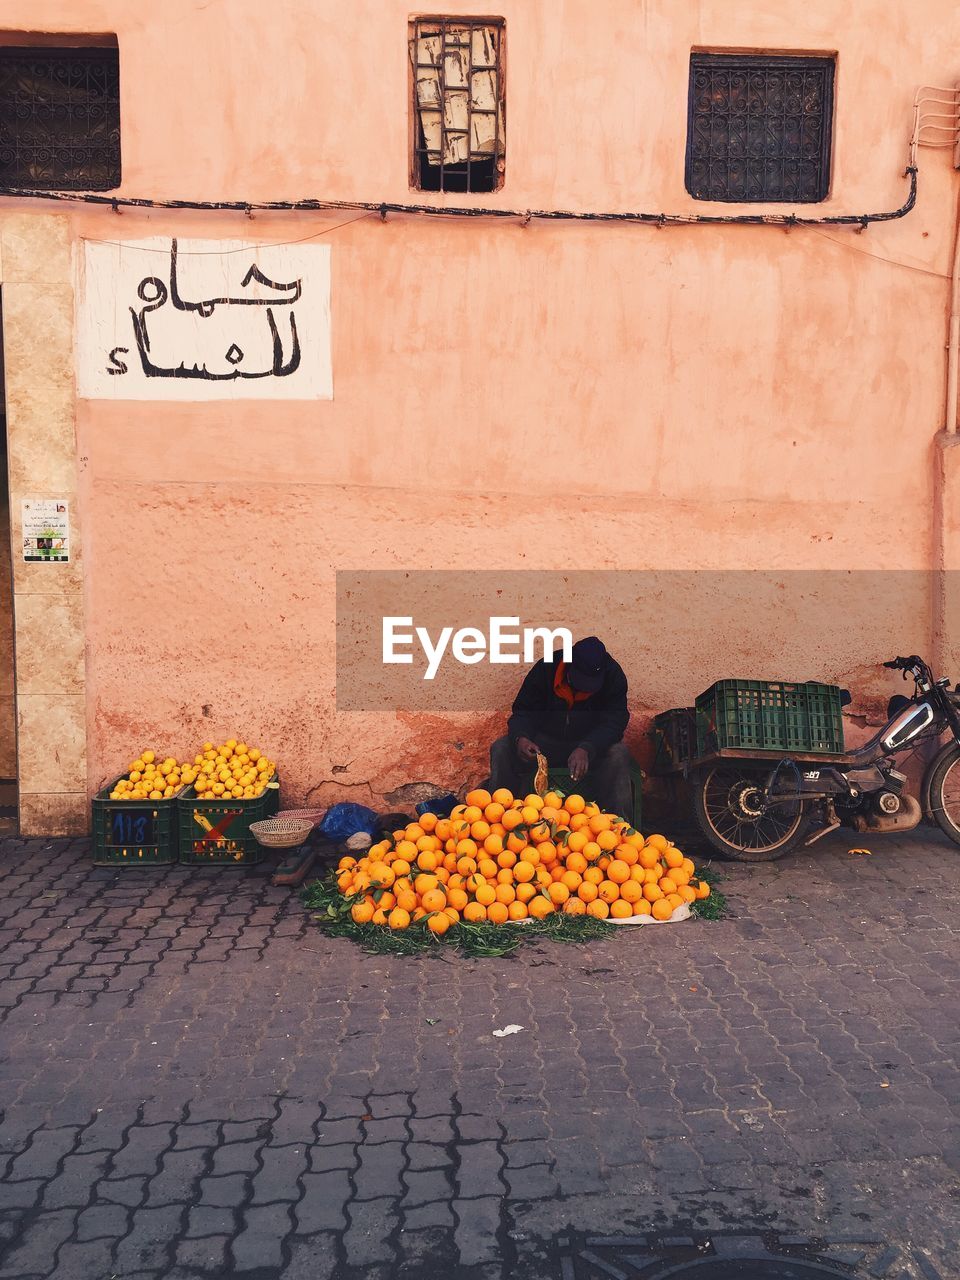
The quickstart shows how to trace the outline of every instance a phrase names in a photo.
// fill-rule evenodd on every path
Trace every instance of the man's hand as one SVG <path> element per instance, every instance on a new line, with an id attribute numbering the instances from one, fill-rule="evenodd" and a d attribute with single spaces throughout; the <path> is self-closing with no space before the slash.
<path id="1" fill-rule="evenodd" d="M 521 760 L 534 762 L 539 752 L 539 747 L 531 739 L 524 737 L 518 737 L 516 745 L 516 750 Z"/>
<path id="2" fill-rule="evenodd" d="M 579 782 L 585 775 L 588 771 L 590 762 L 588 753 L 584 748 L 578 747 L 571 754 L 568 759 L 568 767 L 571 779 L 575 782 Z"/>

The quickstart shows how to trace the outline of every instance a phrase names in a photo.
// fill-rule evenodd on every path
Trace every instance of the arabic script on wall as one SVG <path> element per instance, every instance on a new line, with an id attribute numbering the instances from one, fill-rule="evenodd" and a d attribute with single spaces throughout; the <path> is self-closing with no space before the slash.
<path id="1" fill-rule="evenodd" d="M 82 261 L 78 321 L 79 393 L 81 397 L 137 400 L 332 399 L 330 339 L 330 248 L 322 244 L 260 245 L 245 242 L 152 238 L 148 240 L 111 243 L 86 241 Z"/>

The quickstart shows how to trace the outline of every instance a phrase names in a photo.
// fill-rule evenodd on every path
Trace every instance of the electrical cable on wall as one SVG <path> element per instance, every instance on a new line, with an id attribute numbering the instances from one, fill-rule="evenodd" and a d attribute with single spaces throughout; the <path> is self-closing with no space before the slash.
<path id="1" fill-rule="evenodd" d="M 790 227 L 817 226 L 851 226 L 864 228 L 871 224 L 902 218 L 915 207 L 917 195 L 917 165 L 912 163 L 905 172 L 910 184 L 906 201 L 896 209 L 874 213 L 825 215 L 809 217 L 793 214 L 680 214 L 641 212 L 586 212 L 485 207 L 444 206 L 386 201 L 377 202 L 307 199 L 269 202 L 172 200 L 114 196 L 81 192 L 52 192 L 0 186 L 0 197 L 78 203 L 111 207 L 118 213 L 124 208 L 200 211 L 263 212 L 295 211 L 299 212 L 348 211 L 379 214 L 382 219 L 394 214 L 447 218 L 491 218 L 519 220 L 524 224 L 537 220 L 635 223 L 655 226 L 740 225 Z"/>

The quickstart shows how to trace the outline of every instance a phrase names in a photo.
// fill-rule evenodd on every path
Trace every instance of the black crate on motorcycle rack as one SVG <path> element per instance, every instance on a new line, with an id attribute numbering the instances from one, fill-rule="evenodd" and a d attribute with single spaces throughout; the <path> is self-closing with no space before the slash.
<path id="1" fill-rule="evenodd" d="M 842 753 L 844 749 L 840 686 L 811 682 L 795 683 L 776 681 L 720 680 L 696 699 L 697 750 L 699 755 L 709 755 L 724 747 L 786 753 L 799 752 L 829 755 Z"/>
<path id="2" fill-rule="evenodd" d="M 694 707 L 670 709 L 655 716 L 653 723 L 654 753 L 653 773 L 668 772 L 692 758 L 696 752 L 696 712 Z"/>

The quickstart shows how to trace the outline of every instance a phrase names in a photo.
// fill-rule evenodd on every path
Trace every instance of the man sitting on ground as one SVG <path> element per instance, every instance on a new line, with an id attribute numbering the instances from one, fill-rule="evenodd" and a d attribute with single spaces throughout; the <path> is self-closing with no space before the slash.
<path id="1" fill-rule="evenodd" d="M 520 796 L 532 790 L 538 753 L 545 755 L 550 766 L 566 766 L 573 783 L 583 785 L 604 809 L 628 818 L 632 815 L 631 757 L 622 740 L 629 719 L 626 676 L 598 637 L 588 637 L 573 644 L 570 663 L 564 663 L 562 651 L 555 651 L 550 661 L 540 660 L 529 671 L 514 702 L 506 736 L 496 739 L 490 750 L 491 788 L 505 787 Z"/>

